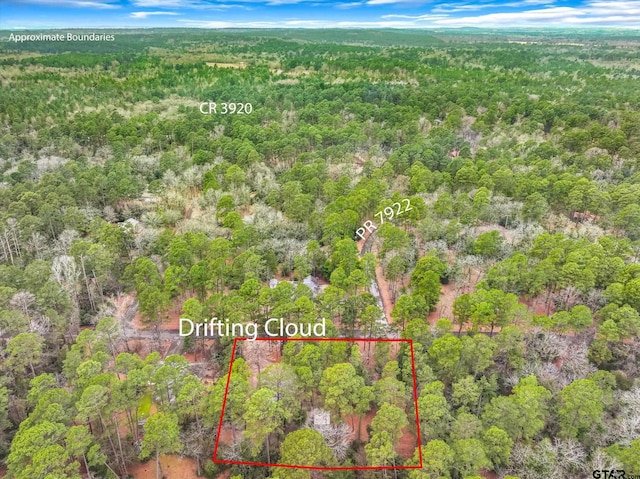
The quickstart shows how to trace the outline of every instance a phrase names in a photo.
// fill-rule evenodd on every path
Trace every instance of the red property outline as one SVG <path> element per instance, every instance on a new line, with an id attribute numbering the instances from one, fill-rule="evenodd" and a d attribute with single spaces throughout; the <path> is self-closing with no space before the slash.
<path id="1" fill-rule="evenodd" d="M 277 467 L 296 469 L 325 470 L 380 470 L 403 469 L 422 469 L 423 463 L 421 443 L 420 424 L 418 409 L 418 402 L 413 339 L 367 338 L 315 338 L 311 337 L 299 338 L 254 338 L 258 341 L 312 341 L 316 342 L 323 341 L 330 341 L 353 342 L 359 341 L 366 342 L 389 342 L 408 343 L 410 348 L 413 383 L 413 392 L 416 422 L 416 428 L 417 444 L 420 463 L 414 466 L 364 466 L 342 467 L 327 467 L 300 465 L 280 464 L 262 463 L 258 462 L 217 459 L 217 455 L 230 381 L 238 341 L 244 341 L 249 339 L 242 337 L 234 339 L 221 411 L 212 460 L 214 463 L 238 465 Z"/>

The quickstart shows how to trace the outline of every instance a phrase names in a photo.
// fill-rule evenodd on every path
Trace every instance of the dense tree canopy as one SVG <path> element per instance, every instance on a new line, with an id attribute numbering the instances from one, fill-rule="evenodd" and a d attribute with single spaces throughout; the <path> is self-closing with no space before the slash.
<path id="1" fill-rule="evenodd" d="M 311 470 L 241 466 L 211 462 L 219 428 L 224 438 L 217 457 L 233 461 L 320 465 L 418 465 L 416 415 L 421 429 L 422 469 L 366 472 L 368 477 L 472 479 L 493 472 L 502 478 L 583 477 L 598 469 L 622 469 L 640 475 L 639 379 L 640 287 L 640 91 L 637 87 L 638 38 L 632 31 L 442 31 L 434 32 L 353 30 L 245 31 L 150 30 L 118 32 L 118 42 L 2 42 L 0 106 L 0 470 L 10 478 L 127 477 L 138 463 L 153 459 L 157 476 L 163 474 L 163 455 L 182 454 L 206 477 L 307 479 Z M 180 317 L 202 329 L 214 317 L 233 327 L 255 326 L 258 337 L 271 317 L 303 328 L 326 319 L 326 337 L 409 339 L 413 344 L 292 341 L 259 352 L 239 341 L 230 373 L 232 334 L 203 338 L 176 334 Z M 251 103 L 251 114 L 201 114 L 201 101 Z M 359 478 L 354 471 L 333 473 L 341 479 Z M 312 422 L 329 414 L 330 425 Z"/>

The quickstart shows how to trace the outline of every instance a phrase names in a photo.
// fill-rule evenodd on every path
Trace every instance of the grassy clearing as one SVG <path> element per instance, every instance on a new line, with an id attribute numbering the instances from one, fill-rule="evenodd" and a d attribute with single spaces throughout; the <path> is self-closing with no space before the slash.
<path id="1" fill-rule="evenodd" d="M 144 419 L 148 417 L 151 411 L 152 401 L 151 394 L 145 394 L 140 400 L 138 411 L 138 415 L 140 419 Z"/>

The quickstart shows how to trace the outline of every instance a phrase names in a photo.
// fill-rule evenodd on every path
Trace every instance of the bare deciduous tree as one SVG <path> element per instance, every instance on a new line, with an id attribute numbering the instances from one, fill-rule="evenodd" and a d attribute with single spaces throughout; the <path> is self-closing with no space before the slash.
<path id="1" fill-rule="evenodd" d="M 29 324 L 29 332 L 36 333 L 42 336 L 44 336 L 49 332 L 51 328 L 50 319 L 46 316 L 42 315 L 38 315 L 38 317 L 31 320 Z"/>
<path id="2" fill-rule="evenodd" d="M 13 295 L 10 301 L 10 305 L 15 309 L 19 310 L 26 316 L 31 318 L 34 312 L 32 309 L 35 304 L 35 296 L 31 293 L 27 291 L 20 291 Z"/>
<path id="3" fill-rule="evenodd" d="M 587 453 L 583 446 L 578 442 L 574 440 L 555 440 L 554 444 L 554 448 L 556 459 L 556 464 L 557 468 L 561 469 L 563 473 L 560 477 L 566 478 L 569 477 L 575 477 L 586 471 Z"/>
<path id="4" fill-rule="evenodd" d="M 275 175 L 271 169 L 263 163 L 255 163 L 247 170 L 247 178 L 252 190 L 256 192 L 260 197 L 264 197 L 272 191 L 278 189 L 278 184 Z"/>
<path id="5" fill-rule="evenodd" d="M 562 375 L 566 378 L 567 384 L 573 382 L 574 380 L 584 378 L 597 370 L 588 360 L 588 349 L 586 343 L 574 343 L 570 346 L 570 353 L 563 360 L 561 368 Z"/>
<path id="6" fill-rule="evenodd" d="M 232 443 L 223 448 L 219 451 L 219 455 L 224 459 L 233 461 L 237 461 L 242 460 L 241 439 L 234 439 Z"/>
<path id="7" fill-rule="evenodd" d="M 117 221 L 117 215 L 113 207 L 109 205 L 108 205 L 103 208 L 103 218 L 107 221 L 113 223 Z"/>
<path id="8" fill-rule="evenodd" d="M 50 252 L 47 247 L 47 241 L 44 235 L 38 232 L 34 232 L 29 240 L 25 243 L 25 248 L 28 252 L 33 253 L 36 259 L 43 259 L 47 256 L 49 256 L 45 254 Z"/>
<path id="9" fill-rule="evenodd" d="M 52 271 L 55 279 L 69 294 L 73 304 L 72 312 L 69 321 L 68 332 L 74 337 L 78 334 L 80 322 L 78 295 L 77 293 L 79 273 L 75 260 L 72 256 L 65 255 L 61 255 L 54 258 L 52 265 Z"/>
<path id="10" fill-rule="evenodd" d="M 334 424 L 326 423 L 315 423 L 313 418 L 326 416 L 330 418 L 330 415 L 323 414 L 325 411 L 315 408 L 310 411 L 307 420 L 307 426 L 315 430 L 321 434 L 324 440 L 326 445 L 332 449 L 337 459 L 341 461 L 345 459 L 347 454 L 350 442 L 348 438 L 354 434 L 353 428 L 349 425 L 345 423 L 338 423 Z"/>
<path id="11" fill-rule="evenodd" d="M 621 465 L 616 459 L 608 455 L 605 451 L 599 449 L 591 453 L 591 459 L 588 464 L 586 468 L 587 471 L 620 469 Z"/>
<path id="12" fill-rule="evenodd" d="M 171 170 L 167 170 L 164 174 L 162 180 L 166 188 L 176 188 L 179 184 L 179 180 L 176 174 L 176 173 Z"/>
<path id="13" fill-rule="evenodd" d="M 58 237 L 55 242 L 54 247 L 54 251 L 60 255 L 67 255 L 72 243 L 80 236 L 78 232 L 74 230 L 68 229 L 62 232 Z"/>
<path id="14" fill-rule="evenodd" d="M 208 455 L 212 445 L 210 430 L 194 422 L 189 424 L 186 430 L 181 433 L 180 437 L 181 441 L 184 446 L 184 450 L 187 456 L 195 459 L 197 464 L 197 475 L 201 474 L 202 465 L 205 460 L 210 458 Z"/>
<path id="15" fill-rule="evenodd" d="M 538 359 L 545 362 L 551 362 L 566 355 L 568 348 L 568 340 L 554 333 L 537 332 L 530 335 L 527 340 L 528 344 L 527 350 L 528 356 L 532 359 Z"/>
<path id="16" fill-rule="evenodd" d="M 621 410 L 617 420 L 617 429 L 613 433 L 615 441 L 628 446 L 630 442 L 640 437 L 640 386 L 620 394 L 618 400 Z"/>

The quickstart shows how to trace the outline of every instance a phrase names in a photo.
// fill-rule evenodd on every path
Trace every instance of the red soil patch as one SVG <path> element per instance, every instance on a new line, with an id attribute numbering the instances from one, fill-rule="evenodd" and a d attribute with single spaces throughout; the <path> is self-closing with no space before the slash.
<path id="1" fill-rule="evenodd" d="M 408 426 L 402 429 L 402 435 L 395 449 L 398 454 L 405 460 L 413 456 L 414 452 L 417 447 L 417 439 L 415 435 L 409 431 Z M 362 418 L 361 427 L 360 440 L 365 444 L 369 439 L 367 428 L 371 423 L 376 414 L 376 411 L 370 411 Z M 346 424 L 350 425 L 354 428 L 354 432 L 347 438 L 352 441 L 357 439 L 358 435 L 358 423 L 359 419 L 357 415 L 353 415 L 344 418 Z"/>
<path id="2" fill-rule="evenodd" d="M 394 303 L 392 299 L 391 289 L 389 284 L 385 278 L 381 265 L 378 262 L 376 265 L 376 278 L 379 288 L 385 316 L 387 323 L 392 324 L 393 320 L 391 316 L 391 313 L 394 307 Z"/>
<path id="3" fill-rule="evenodd" d="M 362 340 L 354 342 L 359 346 L 362 363 L 370 373 L 377 377 L 378 375 L 375 371 L 375 342 L 371 341 Z M 390 358 L 389 361 L 393 361 L 397 360 L 399 350 L 402 343 L 398 342 L 389 342 L 389 354 Z"/>
<path id="4" fill-rule="evenodd" d="M 125 313 L 128 307 L 135 299 L 135 295 L 131 294 L 124 294 L 113 297 L 113 302 L 116 308 L 116 318 L 121 318 Z"/>
<path id="5" fill-rule="evenodd" d="M 439 319 L 444 317 L 453 318 L 452 309 L 453 302 L 459 294 L 458 289 L 455 285 L 455 283 L 451 283 L 441 286 L 441 296 L 433 311 L 427 316 L 427 320 L 431 325 L 435 325 Z"/>
<path id="6" fill-rule="evenodd" d="M 129 433 L 134 433 L 130 429 L 129 421 L 125 412 L 116 414 L 118 426 L 118 432 L 121 438 L 126 438 Z M 133 427 L 137 427 L 136 423 Z"/>
<path id="7" fill-rule="evenodd" d="M 480 476 L 487 479 L 498 479 L 499 477 L 499 475 L 493 471 L 483 470 L 480 472 Z"/>
<path id="8" fill-rule="evenodd" d="M 373 410 L 368 412 L 366 416 L 362 417 L 360 438 L 363 443 L 369 440 L 367 428 L 371 423 L 377 412 Z M 354 431 L 349 437 L 350 440 L 356 440 L 358 435 L 358 423 L 359 419 L 357 415 L 351 415 L 353 416 L 348 416 L 344 419 L 347 424 L 352 425 L 352 420 L 354 427 Z"/>
<path id="9" fill-rule="evenodd" d="M 361 360 L 365 367 L 370 371 L 372 371 L 374 366 L 374 356 L 375 348 L 373 342 L 357 342 L 359 347 L 361 355 Z"/>
<path id="10" fill-rule="evenodd" d="M 465 273 L 466 281 L 452 281 L 447 284 L 441 286 L 441 296 L 433 311 L 427 317 L 428 322 L 433 325 L 436 324 L 439 319 L 444 318 L 453 319 L 453 313 L 452 309 L 454 300 L 460 295 L 474 291 L 477 284 L 483 277 L 483 271 L 477 267 L 467 267 Z M 455 258 L 451 256 L 449 261 L 453 261 Z M 467 329 L 469 325 L 465 325 L 463 329 Z"/>
<path id="11" fill-rule="evenodd" d="M 201 476 L 197 476 L 197 467 L 195 459 L 174 455 L 160 456 L 160 461 L 164 475 L 168 479 L 201 479 Z M 146 462 L 129 467 L 129 473 L 136 479 L 156 479 L 156 469 L 155 460 L 153 459 Z"/>
<path id="12" fill-rule="evenodd" d="M 416 436 L 408 430 L 408 426 L 402 429 L 403 435 L 401 436 L 399 441 L 395 448 L 397 453 L 404 459 L 408 459 L 412 457 L 418 445 Z"/>
<path id="13" fill-rule="evenodd" d="M 181 313 L 182 304 L 188 299 L 196 295 L 190 294 L 183 294 L 173 299 L 171 309 L 164 314 L 159 329 L 165 331 L 174 331 L 179 329 L 179 320 Z M 135 294 L 127 294 L 119 298 L 114 299 L 117 310 L 123 314 L 127 308 L 135 299 Z M 130 325 L 137 330 L 151 330 L 153 326 L 148 321 L 144 321 L 139 310 L 136 313 Z"/>
<path id="14" fill-rule="evenodd" d="M 216 479 L 229 479 L 231 475 L 231 470 L 229 469 L 227 469 L 216 476 Z"/>
<path id="15" fill-rule="evenodd" d="M 220 434 L 220 441 L 227 444 L 234 444 L 236 437 L 241 438 L 241 432 L 237 431 L 223 423 Z"/>
<path id="16" fill-rule="evenodd" d="M 451 282 L 441 287 L 441 296 L 433 311 L 427 316 L 427 320 L 431 325 L 435 325 L 439 319 L 444 318 L 453 320 L 453 303 L 456 298 L 463 294 L 473 292 L 477 283 L 481 280 L 483 275 L 476 269 L 469 274 L 470 281 L 462 285 L 457 282 Z M 529 299 L 522 297 L 519 298 L 519 302 L 525 305 L 529 311 L 536 315 L 546 315 L 553 314 L 555 310 L 554 306 L 551 301 L 548 305 L 543 294 L 534 298 Z M 472 325 L 468 322 L 463 324 L 463 331 L 471 329 Z M 497 333 L 502 329 L 496 326 L 492 332 Z M 455 325 L 453 330 L 457 331 L 459 326 Z M 482 331 L 489 331 L 489 328 L 483 328 Z"/>
<path id="17" fill-rule="evenodd" d="M 160 327 L 161 330 L 179 330 L 179 319 L 181 316 L 182 301 L 176 301 L 173 308 L 166 314 Z"/>
<path id="18" fill-rule="evenodd" d="M 144 330 L 148 328 L 149 324 L 144 323 L 142 320 L 141 312 L 137 311 L 132 321 L 131 322 L 131 326 L 136 329 L 139 330 Z"/>
<path id="19" fill-rule="evenodd" d="M 190 362 L 192 363 L 196 362 L 195 355 L 194 353 L 184 353 L 181 355 Z"/>
<path id="20" fill-rule="evenodd" d="M 163 331 L 175 331 L 179 329 L 179 319 L 181 316 L 181 302 L 177 301 L 174 305 L 174 307 L 165 314 L 162 322 L 159 326 L 159 329 Z M 152 324 L 143 320 L 140 311 L 137 311 L 131 323 L 132 327 L 138 330 L 152 330 L 153 326 Z"/>
<path id="21" fill-rule="evenodd" d="M 148 354 L 156 350 L 156 340 L 150 339 L 137 340 L 128 340 L 127 343 L 121 350 L 137 354 L 144 360 Z M 168 340 L 161 340 L 159 349 L 157 351 L 162 356 L 168 349 L 171 345 L 172 341 Z"/>
<path id="22" fill-rule="evenodd" d="M 272 364 L 281 362 L 282 357 L 280 351 L 281 342 L 277 341 L 243 341 L 239 343 L 242 349 L 242 355 L 247 365 L 252 373 L 249 382 L 252 388 L 256 388 L 259 374 Z"/>
<path id="23" fill-rule="evenodd" d="M 547 293 L 543 293 L 543 294 L 533 298 L 529 299 L 524 298 L 520 298 L 520 302 L 526 305 L 530 311 L 537 315 L 552 315 L 555 311 L 555 305 L 551 299 L 551 297 L 548 302 L 545 299 Z"/>

